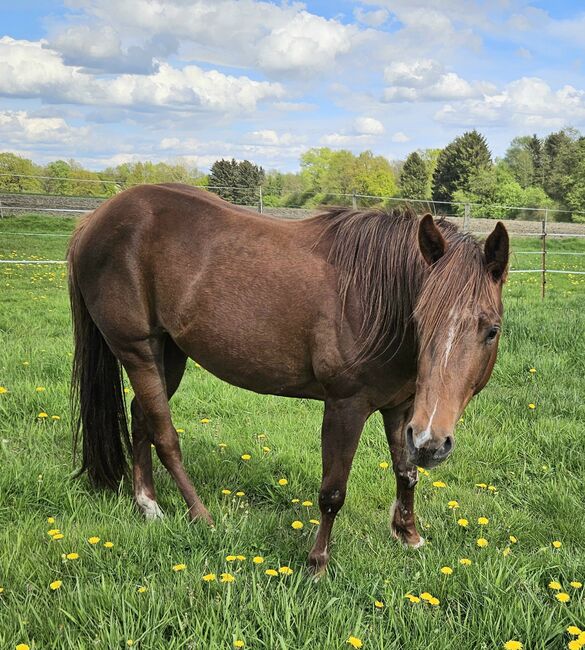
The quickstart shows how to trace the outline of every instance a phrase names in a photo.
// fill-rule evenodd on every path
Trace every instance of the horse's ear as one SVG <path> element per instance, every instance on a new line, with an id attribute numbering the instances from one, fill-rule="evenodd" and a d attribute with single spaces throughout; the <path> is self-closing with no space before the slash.
<path id="1" fill-rule="evenodd" d="M 484 251 L 488 270 L 495 281 L 505 281 L 507 273 L 507 269 L 509 257 L 509 237 L 506 229 L 502 222 L 497 222 L 496 226 L 485 242 Z"/>
<path id="2" fill-rule="evenodd" d="M 435 224 L 431 214 L 425 214 L 422 218 L 419 224 L 418 235 L 418 241 L 420 250 L 426 262 L 430 265 L 436 262 L 444 255 L 447 244 L 441 233 Z"/>

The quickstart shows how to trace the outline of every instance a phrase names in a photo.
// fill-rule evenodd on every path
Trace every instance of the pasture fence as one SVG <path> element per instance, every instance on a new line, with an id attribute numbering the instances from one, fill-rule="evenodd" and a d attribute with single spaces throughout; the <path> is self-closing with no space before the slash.
<path id="1" fill-rule="evenodd" d="M 485 236 L 492 230 L 495 218 L 504 222 L 512 236 L 540 239 L 540 250 L 515 250 L 514 255 L 525 256 L 537 255 L 541 258 L 539 268 L 511 268 L 511 273 L 540 274 L 541 297 L 546 297 L 547 274 L 585 275 L 585 270 L 552 268 L 548 261 L 550 255 L 569 255 L 577 258 L 585 256 L 585 252 L 575 251 L 548 251 L 547 241 L 554 238 L 563 239 L 570 238 L 585 239 L 585 213 L 545 207 L 499 205 L 484 205 L 470 202 L 436 201 L 342 192 L 309 196 L 305 192 L 303 199 L 305 203 L 315 203 L 310 207 L 272 206 L 274 195 L 267 201 L 262 187 L 229 186 L 218 185 L 208 186 L 192 184 L 196 187 L 216 193 L 245 208 L 279 218 L 288 219 L 301 219 L 314 212 L 323 204 L 340 204 L 357 209 L 404 204 L 409 204 L 419 213 L 428 212 L 456 223 L 463 231 Z M 0 218 L 30 214 L 39 214 L 68 216 L 81 215 L 98 207 L 109 197 L 79 196 L 17 192 L 0 192 Z M 10 230 L 0 231 L 1 236 L 52 237 L 68 237 L 68 234 Z M 65 264 L 65 260 L 27 260 L 1 259 L 0 264 Z M 86 179 L 78 179 L 83 182 L 114 183 L 117 189 L 125 189 L 118 181 Z M 46 180 L 64 180 L 49 176 L 11 175 Z M 581 219 L 583 223 L 569 222 L 568 218 Z M 0 177 L 8 175 L 0 173 Z"/>

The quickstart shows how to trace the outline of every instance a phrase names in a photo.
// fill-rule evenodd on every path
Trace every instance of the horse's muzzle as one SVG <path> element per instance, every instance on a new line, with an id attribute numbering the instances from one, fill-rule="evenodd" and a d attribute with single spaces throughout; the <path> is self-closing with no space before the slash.
<path id="1" fill-rule="evenodd" d="M 412 423 L 407 426 L 405 433 L 405 439 L 410 463 L 417 466 L 429 469 L 435 467 L 441 463 L 452 453 L 454 446 L 454 438 L 452 434 L 448 434 L 437 439 L 433 435 L 426 432 L 417 431 L 415 426 Z"/>

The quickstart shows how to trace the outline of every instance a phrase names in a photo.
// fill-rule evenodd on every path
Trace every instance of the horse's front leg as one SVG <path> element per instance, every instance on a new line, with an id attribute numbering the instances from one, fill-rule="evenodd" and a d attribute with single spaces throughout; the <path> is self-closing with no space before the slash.
<path id="1" fill-rule="evenodd" d="M 317 575 L 325 571 L 329 558 L 329 545 L 331 532 L 334 521 L 345 500 L 347 482 L 353 459 L 363 427 L 370 411 L 364 401 L 354 398 L 339 400 L 326 400 L 322 428 L 322 462 L 323 470 L 321 487 L 319 495 L 319 504 L 321 516 L 319 528 L 314 545 L 309 555 L 309 567 Z"/>
<path id="2" fill-rule="evenodd" d="M 396 498 L 391 508 L 390 523 L 392 532 L 395 537 L 410 547 L 417 548 L 424 544 L 424 540 L 417 531 L 414 512 L 414 498 L 415 488 L 418 481 L 418 472 L 416 467 L 408 462 L 408 454 L 404 437 L 405 426 L 412 416 L 412 405 L 408 405 L 401 408 L 382 410 L 385 430 L 392 457 L 392 462 L 396 480 Z"/>

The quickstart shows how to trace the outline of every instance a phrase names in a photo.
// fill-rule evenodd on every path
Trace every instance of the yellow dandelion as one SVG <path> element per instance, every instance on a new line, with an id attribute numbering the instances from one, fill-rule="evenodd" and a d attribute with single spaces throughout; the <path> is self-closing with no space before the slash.
<path id="1" fill-rule="evenodd" d="M 450 500 L 447 505 L 451 509 L 456 509 L 460 507 L 459 503 L 455 500 Z"/>
<path id="2" fill-rule="evenodd" d="M 560 592 L 555 595 L 555 597 L 559 602 L 566 603 L 570 601 L 570 595 L 564 592 Z"/>
<path id="3" fill-rule="evenodd" d="M 304 500 L 301 505 L 306 507 L 310 507 L 313 506 L 313 502 L 309 500 Z"/>
<path id="4" fill-rule="evenodd" d="M 483 517 L 483 516 L 478 518 L 477 523 L 480 525 L 486 525 L 489 523 L 489 519 L 487 517 Z"/>
<path id="5" fill-rule="evenodd" d="M 470 559 L 466 558 L 461 558 L 459 561 L 460 564 L 464 566 L 469 566 L 473 563 L 472 562 Z"/>
<path id="6" fill-rule="evenodd" d="M 316 519 L 310 519 L 309 522 L 310 523 L 314 525 L 320 525 L 320 521 Z"/>
<path id="7" fill-rule="evenodd" d="M 488 546 L 488 540 L 484 538 L 478 538 L 476 542 L 477 546 L 481 548 L 484 548 Z"/>
<path id="8" fill-rule="evenodd" d="M 374 602 L 374 606 L 378 609 L 383 609 L 385 605 L 384 604 L 382 601 L 375 600 Z"/>
<path id="9" fill-rule="evenodd" d="M 148 588 L 145 586 L 140 586 L 137 588 L 137 592 L 139 593 L 143 593 L 147 592 Z"/>
<path id="10" fill-rule="evenodd" d="M 518 542 L 518 540 L 514 535 L 510 535 L 509 540 L 512 544 L 514 544 Z"/>
<path id="11" fill-rule="evenodd" d="M 497 491 L 495 486 L 491 485 L 489 485 L 487 489 L 490 491 L 494 492 Z"/>
<path id="12" fill-rule="evenodd" d="M 453 573 L 453 569 L 452 568 L 448 566 L 445 566 L 440 569 L 440 572 L 445 575 L 450 575 Z"/>
<path id="13" fill-rule="evenodd" d="M 58 541 L 64 538 L 64 534 L 60 533 L 58 533 L 54 535 L 53 534 L 52 539 L 54 541 Z"/>
<path id="14" fill-rule="evenodd" d="M 55 518 L 51 516 L 47 518 L 47 522 L 50 526 L 51 525 L 55 523 Z"/>
<path id="15" fill-rule="evenodd" d="M 537 406 L 533 403 L 529 403 L 528 406 L 529 409 L 534 410 L 536 407 Z"/>
<path id="16" fill-rule="evenodd" d="M 427 601 L 434 597 L 432 595 L 432 594 L 428 592 L 422 592 L 424 593 L 420 594 L 420 599 Z"/>
<path id="17" fill-rule="evenodd" d="M 271 450 L 271 448 L 267 446 L 263 446 L 262 449 L 264 453 L 269 453 Z"/>
<path id="18" fill-rule="evenodd" d="M 580 628 L 576 626 L 572 625 L 568 626 L 566 631 L 571 635 L 574 636 L 579 636 L 582 632 Z"/>
<path id="19" fill-rule="evenodd" d="M 66 554 L 66 559 L 71 560 L 75 560 L 79 559 L 79 554 L 74 552 L 73 552 Z"/>
<path id="20" fill-rule="evenodd" d="M 227 444 L 222 442 L 223 443 L 219 443 L 218 446 L 219 448 L 223 449 L 227 448 L 228 445 Z"/>
<path id="21" fill-rule="evenodd" d="M 281 486 L 285 486 L 288 484 L 288 480 L 285 478 L 281 478 L 278 480 L 278 484 Z"/>
<path id="22" fill-rule="evenodd" d="M 524 645 L 520 642 L 515 640 L 508 640 L 504 645 L 504 650 L 522 650 L 523 646 Z"/>
<path id="23" fill-rule="evenodd" d="M 583 647 L 583 643 L 581 642 L 577 639 L 572 639 L 574 640 L 569 641 L 567 645 L 568 650 L 579 650 Z"/>
<path id="24" fill-rule="evenodd" d="M 235 577 L 232 574 L 228 573 L 221 573 L 220 576 L 220 582 L 225 583 L 231 583 L 235 581 Z"/>
<path id="25" fill-rule="evenodd" d="M 246 453 L 241 455 L 241 459 L 244 461 L 249 461 L 251 459 L 251 455 Z"/>
<path id="26" fill-rule="evenodd" d="M 487 487 L 488 487 L 486 483 L 477 483 L 476 482 L 475 487 L 482 489 L 487 489 Z"/>
<path id="27" fill-rule="evenodd" d="M 561 547 L 563 542 L 556 540 L 552 542 L 552 546 L 556 549 L 562 548 Z"/>
<path id="28" fill-rule="evenodd" d="M 252 562 L 255 564 L 260 564 L 264 563 L 264 558 L 261 556 L 255 556 L 254 558 L 253 556 Z"/>
<path id="29" fill-rule="evenodd" d="M 232 562 L 236 560 L 238 558 L 234 555 L 229 555 L 225 558 L 227 562 Z"/>
<path id="30" fill-rule="evenodd" d="M 237 555 L 236 558 L 238 561 L 244 561 L 246 558 L 246 556 L 242 555 Z"/>
<path id="31" fill-rule="evenodd" d="M 284 575 L 290 575 L 294 572 L 293 571 L 290 567 L 286 566 L 283 566 L 279 568 L 279 573 L 280 573 Z"/>
<path id="32" fill-rule="evenodd" d="M 43 392 L 45 391 L 45 387 L 41 386 L 38 386 L 35 388 L 36 392 Z"/>
<path id="33" fill-rule="evenodd" d="M 535 368 L 531 368 L 530 367 L 529 372 L 533 374 L 537 372 Z"/>
<path id="34" fill-rule="evenodd" d="M 447 486 L 445 482 L 441 481 L 435 481 L 431 484 L 436 488 L 446 488 Z"/>
<path id="35" fill-rule="evenodd" d="M 0 587 L 0 593 L 1 595 L 4 591 L 4 588 L 2 587 Z"/>
<path id="36" fill-rule="evenodd" d="M 212 573 L 210 573 L 203 576 L 202 575 L 202 580 L 206 582 L 211 582 L 216 580 L 216 574 Z"/>
<path id="37" fill-rule="evenodd" d="M 553 581 L 549 582 L 548 586 L 550 589 L 559 591 L 562 589 L 562 585 L 557 581 Z"/>
<path id="38" fill-rule="evenodd" d="M 224 495 L 229 495 L 231 494 L 231 490 L 227 489 L 222 489 L 221 492 Z"/>
<path id="39" fill-rule="evenodd" d="M 358 638 L 354 636 L 349 636 L 347 643 L 353 647 L 354 648 L 358 648 L 356 649 L 362 648 L 363 644 L 361 640 Z"/>
<path id="40" fill-rule="evenodd" d="M 21 644 L 17 644 L 15 647 L 15 650 L 30 650 L 30 646 L 26 644 L 22 643 Z"/>
<path id="41" fill-rule="evenodd" d="M 110 549 L 114 547 L 114 545 L 111 541 L 107 541 L 102 545 L 106 548 Z"/>
<path id="42" fill-rule="evenodd" d="M 88 542 L 92 545 L 96 545 L 100 542 L 100 538 L 96 536 L 91 536 L 93 537 L 88 538 Z"/>
<path id="43" fill-rule="evenodd" d="M 128 639 L 126 643 L 127 643 L 127 646 L 132 647 L 134 644 L 134 640 L 132 639 Z"/>
<path id="44" fill-rule="evenodd" d="M 298 530 L 302 529 L 304 525 L 301 521 L 296 520 L 292 522 L 291 525 L 293 529 Z"/>
<path id="45" fill-rule="evenodd" d="M 47 534 L 52 537 L 53 536 L 61 532 L 60 531 L 59 529 L 49 529 L 51 530 L 47 531 Z"/>
<path id="46" fill-rule="evenodd" d="M 8 390 L 6 387 L 2 386 L 0 386 L 0 394 L 5 394 L 9 391 Z"/>
<path id="47" fill-rule="evenodd" d="M 202 418 L 201 420 L 200 418 L 200 423 L 205 424 L 209 423 L 210 421 L 210 419 L 208 418 Z"/>
<path id="48" fill-rule="evenodd" d="M 511 553 L 511 549 L 508 545 L 502 552 L 502 554 L 504 557 L 508 557 Z"/>
<path id="49" fill-rule="evenodd" d="M 51 582 L 49 586 L 51 590 L 55 591 L 61 588 L 62 584 L 62 581 L 60 580 L 56 580 L 52 582 Z"/>
<path id="50" fill-rule="evenodd" d="M 183 563 L 179 563 L 172 566 L 172 570 L 175 572 L 177 572 L 184 571 L 187 567 L 187 565 Z"/>
<path id="51" fill-rule="evenodd" d="M 579 589 L 583 586 L 581 582 L 577 581 L 571 581 L 569 585 L 575 589 Z"/>
<path id="52" fill-rule="evenodd" d="M 379 467 L 384 470 L 388 469 L 389 467 L 389 463 L 385 461 L 383 461 L 379 463 Z"/>
<path id="53" fill-rule="evenodd" d="M 274 577 L 278 576 L 278 572 L 276 570 L 272 569 L 267 569 L 266 571 L 265 569 L 265 574 L 269 576 Z"/>
<path id="54" fill-rule="evenodd" d="M 40 412 L 37 417 L 40 419 L 44 419 L 48 417 L 48 414 L 45 412 Z"/>
<path id="55" fill-rule="evenodd" d="M 234 648 L 243 648 L 245 647 L 245 643 L 243 640 L 239 639 L 237 640 L 235 640 L 233 644 Z"/>
<path id="56" fill-rule="evenodd" d="M 420 603 L 421 599 L 421 598 L 418 597 L 411 594 L 406 594 L 405 597 L 406 598 L 412 603 L 415 604 Z"/>
<path id="57" fill-rule="evenodd" d="M 469 523 L 467 519 L 463 518 L 461 518 L 457 520 L 457 524 L 462 527 L 467 527 Z"/>
<path id="58" fill-rule="evenodd" d="M 57 421 L 61 419 L 61 417 L 57 415 L 53 415 L 52 414 L 51 419 Z"/>
<path id="59" fill-rule="evenodd" d="M 440 601 L 438 598 L 434 597 L 433 597 L 427 601 L 432 606 L 438 606 L 440 605 Z"/>
<path id="60" fill-rule="evenodd" d="M 178 428 L 176 429 L 177 433 L 184 433 L 185 431 L 185 429 L 183 428 Z"/>
<path id="61" fill-rule="evenodd" d="M 124 393 L 127 394 L 131 393 L 130 392 L 130 389 L 127 387 L 124 388 Z"/>
<path id="62" fill-rule="evenodd" d="M 245 492 L 243 491 L 238 491 L 234 494 L 238 497 L 242 497 L 245 496 Z"/>

